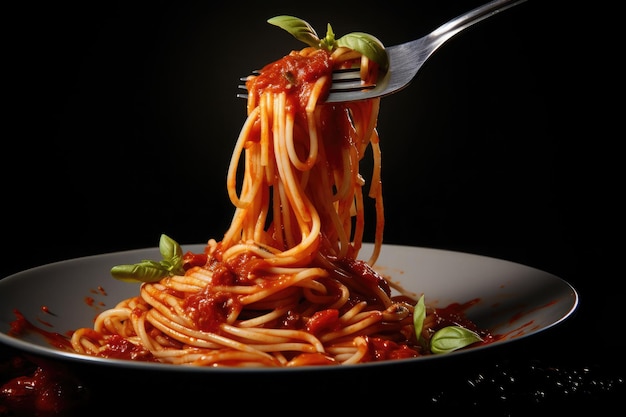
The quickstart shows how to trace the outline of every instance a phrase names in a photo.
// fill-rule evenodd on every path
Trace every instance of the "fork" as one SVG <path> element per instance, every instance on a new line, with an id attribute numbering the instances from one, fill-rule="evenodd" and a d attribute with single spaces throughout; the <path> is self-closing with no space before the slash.
<path id="1" fill-rule="evenodd" d="M 494 0 L 473 9 L 441 25 L 430 33 L 418 39 L 385 48 L 389 59 L 389 68 L 387 72 L 381 75 L 375 84 L 364 84 L 360 78 L 360 71 L 358 67 L 333 71 L 332 82 L 326 102 L 342 102 L 368 99 L 386 96 L 399 91 L 406 87 L 431 55 L 443 44 L 458 33 L 471 26 L 506 9 L 522 3 L 527 0 Z M 247 94 L 239 93 L 236 97 L 247 98 Z M 246 85 L 238 85 L 239 89 L 246 89 Z M 249 77 L 242 77 L 239 81 L 246 81 Z"/>

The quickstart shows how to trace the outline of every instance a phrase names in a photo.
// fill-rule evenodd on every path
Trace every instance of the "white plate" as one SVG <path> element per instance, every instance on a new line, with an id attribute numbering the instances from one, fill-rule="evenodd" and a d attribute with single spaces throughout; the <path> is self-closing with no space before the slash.
<path id="1" fill-rule="evenodd" d="M 557 276 L 531 267 L 503 260 L 471 254 L 427 248 L 392 245 L 384 245 L 376 268 L 399 283 L 405 288 L 418 294 L 424 292 L 427 305 L 442 307 L 454 302 L 462 303 L 476 299 L 480 300 L 467 310 L 468 317 L 481 327 L 503 336 L 501 340 L 491 344 L 450 353 L 403 360 L 412 362 L 442 360 L 512 342 L 548 329 L 569 317 L 578 306 L 578 294 L 572 286 Z M 54 348 L 49 341 L 35 332 L 28 332 L 16 338 L 8 334 L 15 317 L 14 310 L 19 310 L 27 320 L 46 331 L 66 335 L 78 327 L 91 327 L 95 316 L 104 309 L 111 308 L 119 301 L 137 294 L 139 286 L 115 280 L 109 273 L 111 266 L 138 262 L 144 259 L 161 259 L 157 247 L 78 258 L 50 264 L 23 271 L 0 280 L 0 341 L 25 352 L 59 360 L 126 368 L 181 372 L 255 372 L 265 369 L 192 367 L 98 358 L 65 352 Z M 202 252 L 204 245 L 183 245 L 183 251 Z M 372 249 L 372 244 L 365 244 L 359 257 L 366 260 Z M 354 367 L 385 366 L 385 362 L 349 365 Z M 335 368 L 327 367 L 313 367 L 319 370 Z M 272 369 L 273 373 L 287 368 Z"/>

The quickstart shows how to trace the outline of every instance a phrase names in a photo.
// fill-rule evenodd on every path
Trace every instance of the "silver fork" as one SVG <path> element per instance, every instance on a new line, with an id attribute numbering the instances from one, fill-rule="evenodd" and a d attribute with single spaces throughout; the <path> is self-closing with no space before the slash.
<path id="1" fill-rule="evenodd" d="M 389 70 L 374 84 L 364 85 L 359 76 L 360 68 L 353 68 L 345 70 L 338 70 L 333 72 L 332 83 L 329 94 L 325 102 L 340 102 L 360 100 L 386 96 L 401 90 L 409 84 L 426 61 L 438 48 L 455 35 L 465 29 L 499 12 L 524 2 L 525 0 L 494 0 L 471 10 L 441 25 L 430 33 L 418 39 L 385 48 L 389 59 Z M 241 93 L 236 97 L 247 98 L 247 94 Z M 238 88 L 246 89 L 246 85 L 239 85 Z M 242 77 L 240 81 L 246 81 L 249 77 Z"/>

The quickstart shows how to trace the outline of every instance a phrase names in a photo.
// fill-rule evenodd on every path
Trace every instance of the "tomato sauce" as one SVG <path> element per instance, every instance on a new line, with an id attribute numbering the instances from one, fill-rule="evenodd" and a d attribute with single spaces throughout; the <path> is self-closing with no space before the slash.
<path id="1" fill-rule="evenodd" d="M 26 358 L 21 356 L 13 356 L 5 360 L 0 361 L 0 416 L 23 417 L 45 417 L 82 415 L 84 408 L 88 405 L 91 394 L 84 384 L 60 365 Z"/>
<path id="2" fill-rule="evenodd" d="M 294 52 L 262 68 L 260 74 L 247 82 L 248 91 L 259 96 L 265 91 L 277 93 L 287 92 L 287 110 L 295 115 L 304 114 L 311 90 L 316 80 L 325 76 L 330 77 L 320 97 L 323 101 L 330 87 L 330 78 L 332 74 L 332 64 L 329 52 L 319 49 L 307 56 L 302 56 L 298 52 Z"/>

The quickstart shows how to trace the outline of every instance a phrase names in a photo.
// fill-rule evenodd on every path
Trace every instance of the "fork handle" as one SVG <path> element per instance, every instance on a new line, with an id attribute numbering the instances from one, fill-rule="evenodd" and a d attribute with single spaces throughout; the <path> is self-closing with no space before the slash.
<path id="1" fill-rule="evenodd" d="M 433 31 L 429 36 L 432 40 L 434 38 L 440 40 L 436 46 L 440 45 L 462 30 L 487 18 L 492 16 L 497 13 L 521 3 L 527 0 L 495 0 L 477 7 L 461 15 L 454 18 L 443 24 Z"/>

